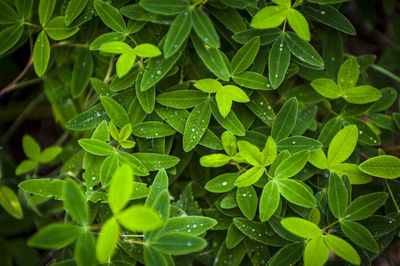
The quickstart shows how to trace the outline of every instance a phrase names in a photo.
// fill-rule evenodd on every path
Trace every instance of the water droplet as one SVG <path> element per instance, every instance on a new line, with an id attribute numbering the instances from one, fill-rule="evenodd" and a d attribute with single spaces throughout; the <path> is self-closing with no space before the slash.
<path id="1" fill-rule="evenodd" d="M 190 246 L 188 247 L 192 246 L 192 243 L 191 242 L 187 242 L 187 246 Z"/>
<path id="2" fill-rule="evenodd" d="M 225 180 L 222 184 L 222 186 L 226 186 L 227 184 L 227 182 Z"/>
<path id="3" fill-rule="evenodd" d="M 360 136 L 363 132 L 361 129 L 359 132 Z"/>
<path id="4" fill-rule="evenodd" d="M 159 75 L 161 74 L 161 70 L 157 70 L 156 74 L 157 72 L 157 75 Z"/>
<path id="5" fill-rule="evenodd" d="M 196 228 L 197 226 L 197 224 L 195 224 L 194 223 L 193 228 Z"/>
<path id="6" fill-rule="evenodd" d="M 295 144 L 297 143 L 294 141 L 292 141 L 293 146 Z"/>
<path id="7" fill-rule="evenodd" d="M 321 14 L 324 15 L 325 13 L 325 11 L 321 10 Z"/>

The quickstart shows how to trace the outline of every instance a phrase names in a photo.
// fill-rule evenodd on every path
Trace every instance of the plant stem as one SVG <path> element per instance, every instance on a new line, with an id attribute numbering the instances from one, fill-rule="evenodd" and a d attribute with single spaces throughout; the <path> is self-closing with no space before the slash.
<path id="1" fill-rule="evenodd" d="M 400 77 L 387 70 L 380 66 L 375 64 L 372 64 L 371 67 L 372 68 L 377 71 L 389 77 L 399 83 L 400 83 Z"/>
<path id="2" fill-rule="evenodd" d="M 325 231 L 329 228 L 330 228 L 341 221 L 340 219 L 323 228 L 322 230 Z"/>
<path id="3" fill-rule="evenodd" d="M 22 23 L 28 26 L 40 29 L 42 29 L 42 27 L 38 25 L 28 22 L 24 22 Z"/>
<path id="4" fill-rule="evenodd" d="M 389 180 L 385 179 L 385 182 L 388 189 L 390 195 L 394 204 L 398 214 L 400 213 L 400 210 L 397 203 L 392 191 L 388 181 Z"/>

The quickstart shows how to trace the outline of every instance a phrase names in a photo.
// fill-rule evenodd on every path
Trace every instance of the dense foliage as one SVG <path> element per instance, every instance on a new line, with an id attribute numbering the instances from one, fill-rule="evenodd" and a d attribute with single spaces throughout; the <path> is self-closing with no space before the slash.
<path id="1" fill-rule="evenodd" d="M 53 118 L 65 132 L 55 144 L 45 148 L 27 133 L 20 141 L 26 158 L 15 167 L 6 152 L 1 153 L 0 196 L 1 212 L 0 265 L 22 265 L 45 264 L 90 266 L 100 264 L 123 265 L 143 264 L 152 266 L 173 265 L 323 265 L 329 263 L 368 265 L 398 238 L 400 223 L 399 195 L 400 159 L 396 157 L 400 118 L 396 87 L 400 78 L 375 62 L 375 55 L 353 56 L 342 42 L 357 31 L 343 12 L 357 3 L 341 0 L 112 0 L 1 0 L 0 5 L 0 56 L 6 58 L 31 45 L 31 56 L 21 74 L 1 91 L 0 95 L 12 103 L 15 99 L 9 96 L 33 85 L 41 88 L 51 107 Z M 370 5 L 358 0 L 362 14 L 371 26 Z M 395 1 L 383 1 L 386 13 L 394 12 Z M 18 123 L 35 107 L 29 105 Z M 400 58 L 397 50 L 386 56 L 387 63 L 390 56 Z M 394 34 L 399 42 L 400 31 L 394 27 Z M 400 44 L 389 40 L 397 49 Z"/>

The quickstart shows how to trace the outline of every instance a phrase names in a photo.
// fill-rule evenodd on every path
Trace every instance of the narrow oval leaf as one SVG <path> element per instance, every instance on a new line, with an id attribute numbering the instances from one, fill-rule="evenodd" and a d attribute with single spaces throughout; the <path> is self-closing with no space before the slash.
<path id="1" fill-rule="evenodd" d="M 45 73 L 50 57 L 50 46 L 49 41 L 45 32 L 43 30 L 38 36 L 35 42 L 33 53 L 33 63 L 36 74 L 40 77 Z"/>
<path id="2" fill-rule="evenodd" d="M 161 122 L 154 121 L 150 121 L 148 122 L 142 122 L 137 124 L 132 127 L 132 134 L 139 137 L 146 138 L 159 138 L 167 136 L 174 135 L 176 132 L 172 127 L 165 123 Z"/>
<path id="3" fill-rule="evenodd" d="M 201 104 L 194 108 L 189 116 L 185 126 L 183 137 L 183 147 L 186 152 L 192 150 L 199 142 L 202 137 L 205 133 L 209 123 L 211 117 L 210 102 L 208 101 Z"/>
<path id="4" fill-rule="evenodd" d="M 1 185 L 3 186 L 0 186 L 0 204 L 6 211 L 17 219 L 21 219 L 23 217 L 23 213 L 20 204 L 16 195 L 13 190 L 12 191 L 9 187 Z"/>
<path id="5" fill-rule="evenodd" d="M 108 144 L 103 141 L 102 141 L 95 139 L 81 139 L 79 140 L 78 141 L 79 145 L 86 151 L 92 154 L 100 156 L 106 156 L 111 154 L 114 153 L 114 148 L 112 147 Z"/>
<path id="6" fill-rule="evenodd" d="M 126 27 L 125 22 L 123 18 L 119 12 L 112 5 L 107 2 L 100 0 L 95 0 L 94 5 L 96 11 L 103 23 L 107 25 L 108 27 L 117 32 L 124 32 L 126 31 Z"/>
<path id="7" fill-rule="evenodd" d="M 149 244 L 149 246 L 163 253 L 174 255 L 182 255 L 194 252 L 199 251 L 206 247 L 207 243 L 204 239 L 198 237 L 183 233 L 177 232 L 173 232 L 169 233 L 165 233 L 158 238 L 156 242 Z"/>
<path id="8" fill-rule="evenodd" d="M 247 219 L 252 220 L 256 214 L 258 202 L 257 194 L 255 190 L 252 186 L 247 186 L 249 187 L 239 187 L 236 192 L 236 200 L 238 205 L 240 209 L 243 214 Z"/>
<path id="9" fill-rule="evenodd" d="M 131 231 L 136 232 L 146 232 L 154 230 L 162 226 L 163 222 L 158 213 L 152 208 L 139 205 L 134 205 L 125 210 L 117 216 L 117 219 L 120 224 Z"/>
<path id="10" fill-rule="evenodd" d="M 316 207 L 316 201 L 313 195 L 307 187 L 307 186 L 299 181 L 295 180 L 287 179 L 279 179 L 279 181 L 276 181 L 280 192 L 282 195 L 284 197 L 290 202 L 297 205 L 308 208 Z"/>
<path id="11" fill-rule="evenodd" d="M 18 41 L 22 35 L 24 28 L 23 24 L 17 24 L 11 26 L 4 29 L 0 32 L 0 55 L 4 54 L 6 52 L 14 46 Z M 36 58 L 40 55 L 37 54 Z M 36 60 L 40 60 L 41 59 L 37 59 Z M 38 54 L 39 52 L 37 49 Z M 35 63 L 38 64 L 39 62 Z"/>
<path id="12" fill-rule="evenodd" d="M 93 59 L 90 53 L 87 49 L 82 49 L 78 54 L 77 59 L 74 64 L 73 73 L 72 71 L 71 92 L 73 98 L 78 98 L 83 93 L 89 82 L 92 75 L 93 69 Z"/>
<path id="13" fill-rule="evenodd" d="M 129 118 L 127 113 L 123 107 L 116 101 L 112 98 L 107 96 L 102 96 L 100 99 L 103 106 L 107 114 L 110 118 L 119 128 L 123 128 L 125 125 L 129 123 Z"/>
<path id="14" fill-rule="evenodd" d="M 284 36 L 285 42 L 291 53 L 301 60 L 311 65 L 320 67 L 324 66 L 324 62 L 320 55 L 317 52 L 309 43 L 300 38 L 295 34 L 291 32 L 289 32 Z"/>
<path id="15" fill-rule="evenodd" d="M 247 69 L 253 62 L 258 52 L 260 45 L 260 38 L 258 37 L 254 37 L 254 38 L 250 40 L 242 47 L 238 50 L 232 59 L 232 74 L 235 74 L 240 73 Z"/>
<path id="16" fill-rule="evenodd" d="M 88 0 L 70 0 L 68 4 L 65 13 L 65 25 L 68 26 L 80 15 L 86 6 L 88 2 Z"/>
<path id="17" fill-rule="evenodd" d="M 192 21 L 194 30 L 203 42 L 208 45 L 217 49 L 220 45 L 219 37 L 215 29 L 213 24 L 208 16 L 201 10 L 202 9 L 194 8 L 192 12 Z"/>
<path id="18" fill-rule="evenodd" d="M 284 228 L 290 232 L 303 238 L 308 239 L 312 239 L 321 237 L 322 233 L 321 229 L 316 225 L 313 223 L 301 218 L 293 217 L 288 217 L 290 218 L 285 218 L 281 220 L 281 223 Z"/>
<path id="19" fill-rule="evenodd" d="M 368 230 L 367 228 L 356 222 L 344 220 L 340 223 L 343 232 L 350 240 L 356 244 L 369 250 L 375 253 L 379 251 L 379 247 L 377 242 L 375 240 L 372 235 Z"/>
<path id="20" fill-rule="evenodd" d="M 279 206 L 280 198 L 279 190 L 277 185 L 276 182 L 268 182 L 264 187 L 260 198 L 259 209 L 259 214 L 261 222 L 265 222 L 268 221 L 270 217 L 274 214 L 278 207 Z"/>
<path id="21" fill-rule="evenodd" d="M 309 157 L 309 151 L 301 151 L 294 154 L 287 158 L 279 165 L 275 171 L 275 178 L 281 179 L 282 178 L 289 178 L 295 175 L 303 169 L 307 162 Z"/>
<path id="22" fill-rule="evenodd" d="M 181 109 L 185 109 L 194 107 L 202 103 L 207 99 L 207 95 L 204 93 L 200 91 L 196 90 L 175 90 L 177 91 L 173 91 L 157 95 L 156 101 L 162 105 L 174 108 Z"/>
<path id="23" fill-rule="evenodd" d="M 236 173 L 226 173 L 220 175 L 216 177 L 211 180 L 206 184 L 205 189 L 211 192 L 216 193 L 222 193 L 227 192 L 234 188 L 234 184 L 239 175 Z"/>
<path id="24" fill-rule="evenodd" d="M 324 243 L 337 255 L 347 261 L 353 264 L 359 265 L 361 261 L 361 260 L 357 252 L 349 243 L 342 239 L 334 235 L 330 234 L 323 236 Z"/>
<path id="25" fill-rule="evenodd" d="M 174 15 L 179 13 L 185 10 L 185 9 L 189 7 L 189 5 L 186 1 L 182 0 L 141 0 L 139 4 L 140 4 L 140 6 L 153 13 L 155 13 L 165 15 Z"/>
<path id="26" fill-rule="evenodd" d="M 388 194 L 384 192 L 377 192 L 371 193 L 366 195 L 360 196 L 351 202 L 346 209 L 344 214 L 344 218 L 354 221 L 361 220 L 369 217 L 387 201 Z"/>
<path id="27" fill-rule="evenodd" d="M 163 48 L 165 59 L 176 53 L 181 47 L 189 35 L 192 27 L 192 16 L 190 10 L 181 13 L 176 17 L 170 26 L 164 44 Z"/>
<path id="28" fill-rule="evenodd" d="M 292 137 L 288 137 L 280 140 L 276 145 L 278 151 L 288 150 L 291 153 L 295 153 L 301 151 L 307 150 L 311 152 L 322 148 L 323 147 L 322 143 L 317 140 L 312 139 L 312 138 L 301 136 L 294 136 Z"/>
<path id="29" fill-rule="evenodd" d="M 400 176 L 400 159 L 394 156 L 390 155 L 381 155 L 369 159 L 359 165 L 359 169 L 364 172 L 372 176 L 380 177 L 381 178 L 392 179 L 396 178 Z"/>
<path id="30" fill-rule="evenodd" d="M 290 51 L 287 46 L 285 42 L 283 37 L 276 40 L 272 46 L 269 55 L 268 63 L 269 75 L 269 79 L 273 88 L 276 89 L 282 83 L 284 79 L 289 66 L 290 60 Z"/>
<path id="31" fill-rule="evenodd" d="M 50 20 L 54 10 L 56 3 L 56 1 L 48 0 L 40 0 L 39 3 L 38 11 L 39 21 L 42 26 L 45 27 L 46 25 Z M 85 0 L 81 2 L 84 2 L 88 0 Z M 69 2 L 75 2 L 73 1 L 75 0 L 71 1 Z"/>
<path id="32" fill-rule="evenodd" d="M 88 224 L 89 220 L 89 216 L 88 207 L 85 196 L 80 188 L 76 183 L 76 182 L 71 179 L 68 179 L 64 181 L 62 193 L 63 193 L 63 200 L 64 206 L 68 213 L 75 221 L 84 226 Z"/>
<path id="33" fill-rule="evenodd" d="M 277 115 L 273 124 L 271 132 L 271 135 L 275 141 L 279 142 L 280 140 L 289 136 L 293 129 L 295 125 L 297 117 L 298 109 L 298 104 L 297 99 L 294 97 L 286 101 Z"/>
<path id="34" fill-rule="evenodd" d="M 81 233 L 76 243 L 74 251 L 74 258 L 76 262 L 77 266 L 92 266 L 96 264 L 96 257 L 95 240 L 93 236 L 93 233 L 89 231 L 84 231 L 86 232 Z"/>
<path id="35" fill-rule="evenodd" d="M 70 224 L 61 224 L 53 223 L 42 228 L 34 235 L 28 240 L 28 246 L 45 249 L 59 249 L 64 247 L 74 242 L 79 235 L 82 229 L 80 227 Z"/>
<path id="36" fill-rule="evenodd" d="M 119 240 L 119 230 L 120 232 L 119 226 L 115 218 L 111 216 L 111 218 L 107 220 L 100 230 L 99 236 L 96 243 L 96 254 L 97 260 L 101 263 L 107 263 L 111 258 L 114 252 L 114 250 Z"/>
<path id="37" fill-rule="evenodd" d="M 217 224 L 216 220 L 208 217 L 198 216 L 185 216 L 183 217 L 175 217 L 168 219 L 167 223 L 163 230 L 165 232 L 179 232 L 186 233 L 197 236 L 205 232 L 210 229 Z"/>
<path id="38" fill-rule="evenodd" d="M 342 180 L 340 176 L 335 173 L 332 173 L 329 178 L 328 195 L 328 200 L 330 209 L 335 217 L 338 218 L 342 218 L 348 204 L 348 192 L 345 185 Z"/>
<path id="39" fill-rule="evenodd" d="M 133 174 L 131 169 L 128 165 L 124 164 L 118 168 L 114 174 L 109 188 L 108 197 L 108 202 L 113 213 L 116 214 L 127 204 L 131 196 L 133 189 Z"/>
<path id="40" fill-rule="evenodd" d="M 344 128 L 337 133 L 332 140 L 329 146 L 328 153 L 328 162 L 329 166 L 333 166 L 342 162 L 346 160 L 353 152 L 356 146 L 358 138 L 358 130 L 356 125 L 351 125 Z"/>

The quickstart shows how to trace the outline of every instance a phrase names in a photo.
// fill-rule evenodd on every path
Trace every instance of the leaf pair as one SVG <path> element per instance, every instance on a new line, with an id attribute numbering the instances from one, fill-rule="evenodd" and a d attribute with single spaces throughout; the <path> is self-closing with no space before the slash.
<path id="1" fill-rule="evenodd" d="M 220 113 L 225 119 L 231 111 L 232 103 L 233 101 L 245 103 L 243 102 L 249 102 L 250 100 L 244 91 L 238 87 L 233 85 L 226 85 L 224 86 L 219 82 L 213 79 L 204 79 L 197 81 L 194 85 L 197 89 L 201 90 L 207 93 L 216 93 L 215 97 L 218 107 Z"/>
<path id="2" fill-rule="evenodd" d="M 132 49 L 127 43 L 120 41 L 112 41 L 108 42 L 102 44 L 99 48 L 100 51 L 107 53 L 120 54 L 116 64 L 116 69 L 118 77 L 122 77 L 129 73 L 133 66 L 136 60 L 136 56 L 143 57 L 150 57 L 148 58 L 160 56 L 161 52 L 155 45 L 147 43 L 137 45 Z"/>
<path id="3" fill-rule="evenodd" d="M 273 2 L 277 5 L 268 6 L 263 8 L 254 15 L 251 22 L 251 26 L 257 29 L 265 29 L 277 27 L 287 20 L 292 29 L 296 32 L 299 37 L 307 41 L 309 41 L 311 37 L 308 23 L 304 16 L 298 11 L 291 6 L 291 1 L 285 0 L 280 1 L 277 0 Z"/>
<path id="4" fill-rule="evenodd" d="M 377 101 L 378 99 L 382 97 L 382 93 L 375 88 L 367 85 L 356 86 L 357 82 L 359 78 L 359 66 L 357 61 L 354 57 L 350 57 L 343 63 L 339 70 L 337 79 L 337 83 L 327 78 L 319 78 L 312 81 L 310 85 L 320 94 L 325 97 L 331 99 L 336 99 L 342 97 L 349 103 L 358 104 L 365 104 Z"/>
<path id="5" fill-rule="evenodd" d="M 118 141 L 119 145 L 124 148 L 127 149 L 133 148 L 134 147 L 136 143 L 134 141 L 128 140 L 132 132 L 132 129 L 131 124 L 126 124 L 123 128 L 122 126 L 121 131 L 118 131 L 118 130 L 114 124 L 114 123 L 110 121 L 109 124 L 109 130 L 111 135 L 114 140 Z"/>
<path id="6" fill-rule="evenodd" d="M 359 265 L 361 261 L 357 251 L 346 241 L 332 234 L 322 235 L 321 229 L 315 224 L 303 219 L 295 217 L 283 218 L 281 223 L 284 228 L 290 232 L 305 239 L 309 239 L 304 250 L 303 260 L 305 266 L 318 265 L 324 265 L 329 257 L 329 250 L 331 250 L 340 257 L 353 264 Z"/>
<path id="7" fill-rule="evenodd" d="M 41 151 L 39 146 L 37 142 L 29 135 L 25 135 L 22 140 L 22 145 L 25 155 L 29 158 L 21 162 L 18 166 L 15 171 L 16 175 L 20 175 L 31 171 L 37 168 L 40 163 L 48 163 L 53 160 L 61 153 L 62 149 L 61 147 L 55 146 L 49 147 Z"/>

